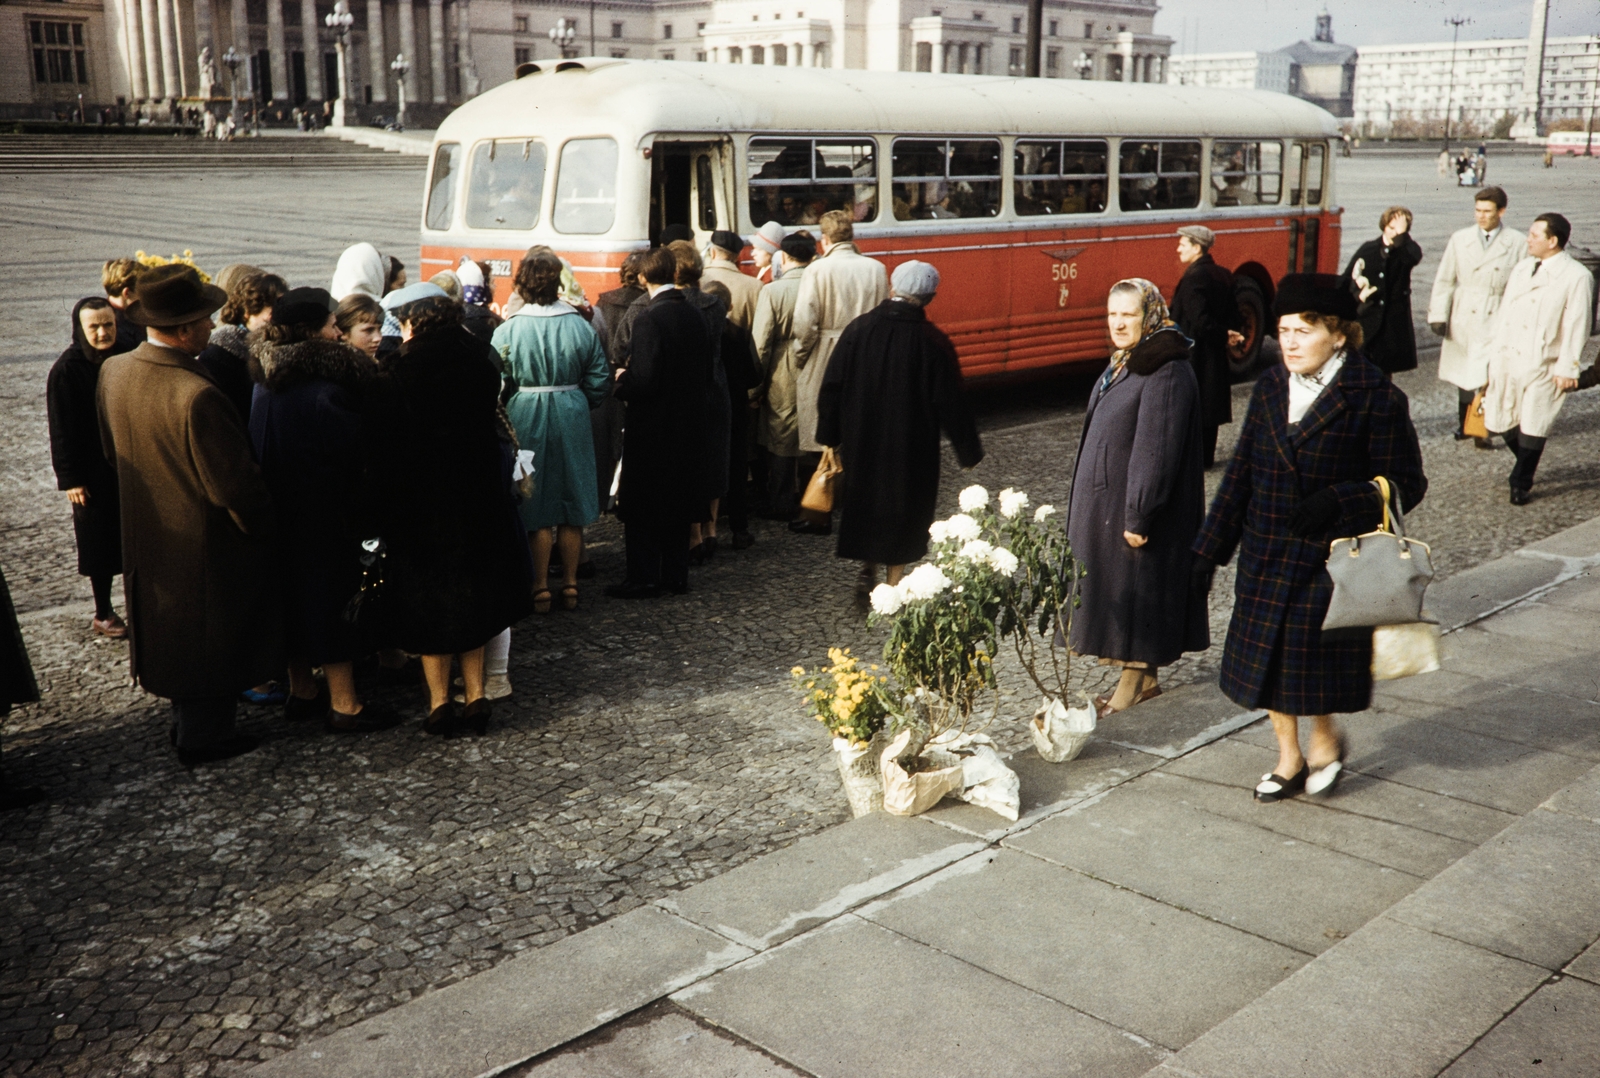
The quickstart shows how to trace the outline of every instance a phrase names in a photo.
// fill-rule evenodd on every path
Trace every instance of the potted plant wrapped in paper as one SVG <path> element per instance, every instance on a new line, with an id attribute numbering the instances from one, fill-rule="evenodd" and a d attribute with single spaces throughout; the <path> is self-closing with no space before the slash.
<path id="1" fill-rule="evenodd" d="M 802 665 L 791 670 L 796 688 L 803 694 L 807 708 L 832 735 L 836 761 L 853 814 L 859 817 L 883 805 L 883 790 L 877 755 L 884 742 L 883 731 L 891 709 L 892 698 L 887 676 L 879 674 L 876 664 L 864 670 L 847 649 L 830 648 L 830 664 L 808 673 Z"/>

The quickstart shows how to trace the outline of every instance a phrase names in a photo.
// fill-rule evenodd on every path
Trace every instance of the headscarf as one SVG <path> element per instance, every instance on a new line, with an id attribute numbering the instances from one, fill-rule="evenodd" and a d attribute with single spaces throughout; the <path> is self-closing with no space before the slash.
<path id="1" fill-rule="evenodd" d="M 482 270 L 474 260 L 464 256 L 454 272 L 462 287 L 462 302 L 467 305 L 486 305 L 490 298 Z"/>
<path id="2" fill-rule="evenodd" d="M 89 343 L 83 330 L 80 315 L 87 304 L 94 300 L 105 301 L 105 296 L 91 296 L 78 300 L 71 313 L 71 336 L 73 347 L 88 361 L 97 365 L 109 356 L 112 348 L 115 348 L 115 340 L 110 348 L 102 351 L 93 348 Z"/>
<path id="3" fill-rule="evenodd" d="M 348 248 L 340 255 L 330 290 L 336 301 L 341 300 L 352 293 L 363 293 L 377 300 L 383 295 L 388 263 L 371 243 L 358 243 Z"/>
<path id="4" fill-rule="evenodd" d="M 1124 367 L 1133 349 L 1159 331 L 1169 329 L 1176 330 L 1176 325 L 1170 317 L 1167 306 L 1157 286 L 1145 278 L 1129 278 L 1116 283 L 1110 291 L 1114 292 L 1128 285 L 1138 290 L 1141 312 L 1141 337 L 1132 347 L 1115 350 L 1101 383 L 1102 394 L 1114 382 Z"/>

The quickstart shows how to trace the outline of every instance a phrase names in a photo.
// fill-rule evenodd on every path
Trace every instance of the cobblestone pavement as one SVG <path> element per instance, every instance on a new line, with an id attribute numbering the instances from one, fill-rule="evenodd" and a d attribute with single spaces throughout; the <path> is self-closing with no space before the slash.
<path id="1" fill-rule="evenodd" d="M 166 706 L 127 686 L 123 648 L 88 636 L 87 583 L 74 575 L 69 514 L 48 470 L 42 387 L 73 299 L 95 290 L 97 263 L 113 252 L 191 248 L 208 269 L 241 259 L 282 271 L 295 283 L 323 281 L 344 244 L 363 238 L 414 257 L 418 173 L 97 174 L 45 180 L 0 177 L 8 298 L 0 314 L 0 548 L 47 701 L 13 714 L 5 737 L 9 773 L 50 789 L 49 803 L 0 818 L 0 1070 L 13 1075 L 223 1075 L 738 864 L 846 817 L 826 743 L 787 690 L 788 667 L 820 659 L 827 645 L 878 646 L 848 597 L 852 572 L 831 558 L 831 544 L 760 523 L 756 547 L 696 571 L 689 597 L 647 605 L 607 602 L 596 585 L 621 576 L 620 531 L 608 521 L 590 532 L 600 573 L 578 613 L 529 618 L 516 632 L 512 676 L 517 689 L 486 738 L 442 744 L 420 734 L 421 692 L 409 687 L 375 691 L 413 716 L 407 727 L 371 738 L 342 740 L 287 727 L 270 711 L 250 710 L 243 725 L 267 738 L 262 750 L 227 765 L 185 773 L 165 745 Z M 1447 575 L 1600 513 L 1600 394 L 1572 399 L 1549 446 L 1536 502 L 1520 510 L 1505 504 L 1507 456 L 1452 443 L 1453 395 L 1432 379 L 1432 359 L 1399 382 L 1412 397 L 1433 489 L 1412 522 Z M 942 506 L 967 482 L 1028 488 L 1036 501 L 1064 504 L 1086 382 L 979 392 L 988 458 L 973 474 L 947 474 Z M 1423 293 L 1448 228 L 1468 219 L 1470 194 L 1437 188 L 1425 159 L 1341 161 L 1352 242 L 1390 201 L 1409 201 L 1428 260 L 1416 276 Z M 1600 171 L 1569 162 L 1550 174 L 1508 159 L 1495 177 L 1512 187 L 1518 223 L 1535 213 L 1530 189 L 1570 211 L 1581 239 L 1600 230 Z M 1028 693 L 1006 697 L 993 736 L 1018 748 Z M 1214 675 L 1217 647 L 1166 672 L 1173 681 Z M 1220 643 L 1232 588 L 1225 571 L 1215 592 L 1214 636 Z M 1096 691 L 1107 672 L 1080 662 L 1076 683 Z"/>

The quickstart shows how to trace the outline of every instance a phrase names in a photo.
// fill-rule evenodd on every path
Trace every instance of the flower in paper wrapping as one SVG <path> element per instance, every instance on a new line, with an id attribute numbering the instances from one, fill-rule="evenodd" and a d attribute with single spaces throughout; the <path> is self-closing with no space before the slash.
<path id="1" fill-rule="evenodd" d="M 929 532 L 932 542 L 937 543 L 945 542 L 949 538 L 947 521 L 936 521 L 929 527 Z"/>
<path id="2" fill-rule="evenodd" d="M 1007 488 L 999 494 L 1000 514 L 1007 519 L 1013 519 L 1030 503 L 1027 493 L 1013 488 Z"/>
<path id="3" fill-rule="evenodd" d="M 913 601 L 919 601 L 933 598 L 949 587 L 952 581 L 934 564 L 925 563 L 916 567 L 905 579 L 900 586 L 906 599 Z"/>
<path id="4" fill-rule="evenodd" d="M 991 567 L 1003 576 L 1009 577 L 1018 569 L 1019 562 L 1016 556 L 1006 548 L 996 546 L 989 555 L 988 560 Z"/>
<path id="5" fill-rule="evenodd" d="M 959 555 L 963 560 L 982 563 L 987 563 L 994 548 L 992 544 L 982 539 L 972 539 L 964 544 L 960 550 Z"/>
<path id="6" fill-rule="evenodd" d="M 982 485 L 972 485 L 962 491 L 959 496 L 959 505 L 963 512 L 972 512 L 986 507 L 989 502 L 989 492 Z"/>
<path id="7" fill-rule="evenodd" d="M 969 516 L 958 514 L 951 517 L 944 522 L 946 539 L 963 542 L 977 539 L 981 530 L 977 522 Z"/>
<path id="8" fill-rule="evenodd" d="M 1050 504 L 1046 504 L 1038 507 L 1034 514 L 1034 522 L 1043 524 L 1047 518 L 1055 514 L 1056 510 L 1054 506 Z"/>
<path id="9" fill-rule="evenodd" d="M 879 584 L 873 590 L 870 597 L 873 611 L 881 616 L 891 616 L 898 612 L 906 600 L 899 585 Z"/>

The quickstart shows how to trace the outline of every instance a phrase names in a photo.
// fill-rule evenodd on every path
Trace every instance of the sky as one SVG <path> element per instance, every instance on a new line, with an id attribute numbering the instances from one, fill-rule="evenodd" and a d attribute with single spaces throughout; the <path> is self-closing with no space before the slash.
<path id="1" fill-rule="evenodd" d="M 1160 11 L 1155 20 L 1155 32 L 1174 38 L 1174 53 L 1273 50 L 1313 36 L 1316 16 L 1326 7 L 1332 16 L 1335 41 L 1358 46 L 1451 40 L 1452 29 L 1445 20 L 1459 15 L 1473 20 L 1461 27 L 1461 40 L 1528 36 L 1531 0 L 1160 0 Z M 1549 0 L 1549 36 L 1570 36 L 1600 33 L 1600 0 Z"/>

